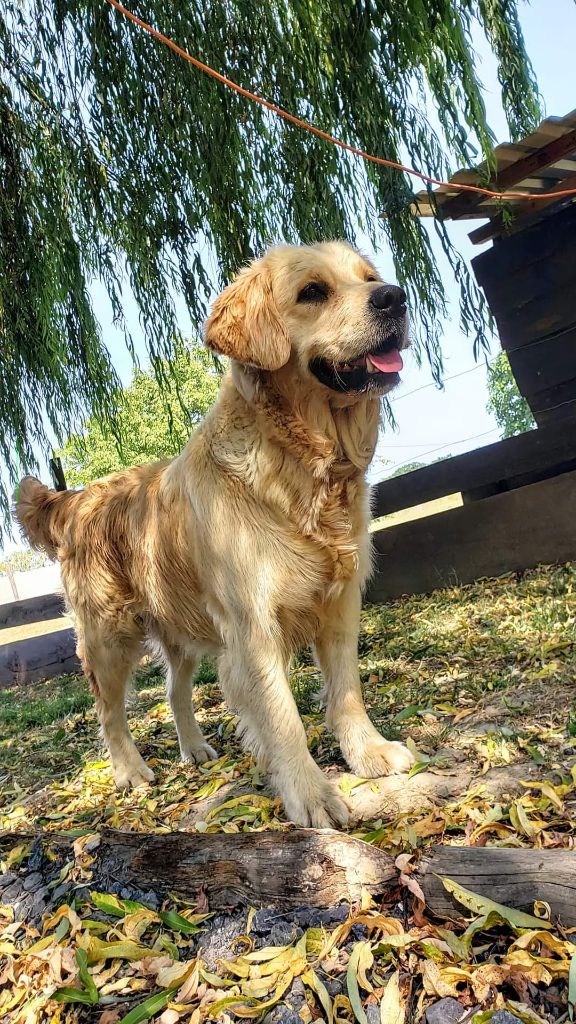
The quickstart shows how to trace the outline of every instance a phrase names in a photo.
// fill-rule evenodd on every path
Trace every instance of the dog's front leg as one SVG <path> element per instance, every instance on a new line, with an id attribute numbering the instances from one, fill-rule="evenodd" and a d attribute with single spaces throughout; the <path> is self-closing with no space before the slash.
<path id="1" fill-rule="evenodd" d="M 247 637 L 234 627 L 227 630 L 226 648 L 219 665 L 220 683 L 228 703 L 240 715 L 239 733 L 244 743 L 270 775 L 272 783 L 283 801 L 288 818 L 299 825 L 318 827 L 344 826 L 348 819 L 348 807 L 316 764 L 308 751 L 305 731 L 290 689 L 286 667 L 286 658 L 275 638 L 273 630 L 253 629 Z"/>
<path id="2" fill-rule="evenodd" d="M 343 755 L 353 772 L 361 777 L 368 778 L 406 772 L 415 761 L 408 749 L 401 743 L 384 739 L 369 720 L 363 700 L 358 665 L 358 636 L 360 621 L 361 596 L 359 584 L 352 579 L 345 587 L 339 599 L 330 607 L 327 619 L 318 635 L 315 646 L 316 658 L 324 676 L 326 688 L 326 722 L 338 738 Z"/>

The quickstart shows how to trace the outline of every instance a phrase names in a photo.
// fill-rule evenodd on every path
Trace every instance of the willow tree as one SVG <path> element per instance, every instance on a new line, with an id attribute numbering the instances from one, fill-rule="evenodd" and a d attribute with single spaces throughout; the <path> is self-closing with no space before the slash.
<path id="1" fill-rule="evenodd" d="M 123 324 L 123 295 L 130 288 L 140 309 L 150 357 L 161 377 L 176 329 L 175 296 L 183 295 L 195 325 L 202 321 L 208 296 L 247 258 L 274 239 L 302 240 L 367 233 L 376 247 L 383 230 L 388 236 L 399 280 L 407 286 L 416 315 L 417 343 L 440 373 L 439 323 L 444 312 L 443 288 L 425 231 L 407 210 L 413 179 L 352 156 L 283 121 L 202 74 L 123 17 L 104 0 L 0 0 L 0 390 L 0 448 L 10 477 L 35 465 L 38 453 L 47 450 L 50 428 L 60 442 L 89 414 L 109 424 L 114 420 L 117 381 L 90 298 L 90 283 L 97 279 L 105 284 L 117 322 Z M 513 138 L 532 128 L 538 118 L 538 94 L 522 37 L 515 0 L 268 0 L 258 6 L 244 0 L 132 0 L 132 9 L 182 46 L 237 82 L 351 144 L 439 176 L 488 152 L 491 142 L 472 43 L 473 33 L 484 33 L 497 58 L 501 95 Z M 443 234 L 443 242 L 461 285 L 462 325 L 480 345 L 484 330 L 483 310 L 462 262 Z"/>

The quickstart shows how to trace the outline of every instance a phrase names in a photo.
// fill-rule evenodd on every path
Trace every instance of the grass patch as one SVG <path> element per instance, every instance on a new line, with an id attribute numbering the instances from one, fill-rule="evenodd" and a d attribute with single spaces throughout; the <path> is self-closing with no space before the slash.
<path id="1" fill-rule="evenodd" d="M 0 725 L 4 734 L 8 730 L 47 725 L 83 711 L 92 706 L 93 701 L 83 677 L 69 676 L 54 680 L 57 691 L 50 696 L 38 693 L 28 700 L 22 699 L 16 690 L 0 691 Z"/>

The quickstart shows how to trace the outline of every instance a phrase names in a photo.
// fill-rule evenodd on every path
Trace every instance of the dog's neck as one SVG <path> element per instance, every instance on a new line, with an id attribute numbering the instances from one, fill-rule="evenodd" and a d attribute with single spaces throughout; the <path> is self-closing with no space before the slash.
<path id="1" fill-rule="evenodd" d="M 294 387 L 293 370 L 285 374 L 281 370 L 273 374 L 251 369 L 236 363 L 232 367 L 232 375 L 236 388 L 255 411 L 266 434 L 312 472 L 316 478 L 333 478 L 348 479 L 364 474 L 373 456 L 377 441 L 380 415 L 380 404 L 377 398 L 363 398 L 353 403 L 337 395 L 324 401 L 320 400 L 316 389 L 302 387 L 298 393 Z"/>

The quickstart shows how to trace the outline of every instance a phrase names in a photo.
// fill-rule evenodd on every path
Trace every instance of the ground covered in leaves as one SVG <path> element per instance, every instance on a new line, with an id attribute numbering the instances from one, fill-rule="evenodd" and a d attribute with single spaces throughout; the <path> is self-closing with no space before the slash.
<path id="1" fill-rule="evenodd" d="M 73 676 L 19 691 L 0 691 L 0 829 L 12 832 L 57 831 L 75 838 L 74 858 L 48 873 L 35 862 L 39 851 L 27 840 L 9 842 L 0 864 L 0 1020 L 16 1024 L 46 1021 L 138 1024 L 149 1019 L 170 1024 L 246 1018 L 295 1024 L 314 1020 L 401 1023 L 410 1021 L 547 1022 L 568 1019 L 569 971 L 576 949 L 571 930 L 547 920 L 547 906 L 537 906 L 531 923 L 462 897 L 461 922 L 435 921 L 408 886 L 410 870 L 429 844 L 573 848 L 576 817 L 576 566 L 567 564 L 365 609 L 360 640 L 360 665 L 371 716 L 387 737 L 408 739 L 418 759 L 401 801 L 384 805 L 373 819 L 355 822 L 353 834 L 401 858 L 398 888 L 384 904 L 365 898 L 359 906 L 316 911 L 307 906 L 289 916 L 262 910 L 215 917 L 202 891 L 187 904 L 146 892 L 95 892 L 91 884 L 91 859 L 102 827 L 150 833 L 178 829 L 233 832 L 288 828 L 277 800 L 266 790 L 266 780 L 235 742 L 235 721 L 221 700 L 213 666 L 203 665 L 197 693 L 198 715 L 208 740 L 222 752 L 219 761 L 205 766 L 181 765 L 160 671 L 151 666 L 140 672 L 130 705 L 131 726 L 140 749 L 155 770 L 157 781 L 148 791 L 115 794 L 107 760 L 103 759 L 92 703 L 84 681 Z M 347 774 L 332 736 L 326 731 L 318 698 L 320 678 L 305 657 L 294 668 L 294 688 L 314 755 L 350 799 L 375 787 Z M 496 770 L 509 771 L 517 783 L 495 797 L 487 782 Z M 422 778 L 443 783 L 435 796 L 417 785 Z M 465 792 L 453 785 L 464 776 Z"/>

